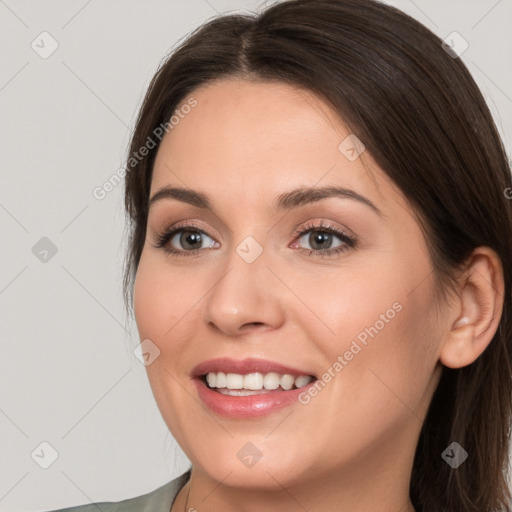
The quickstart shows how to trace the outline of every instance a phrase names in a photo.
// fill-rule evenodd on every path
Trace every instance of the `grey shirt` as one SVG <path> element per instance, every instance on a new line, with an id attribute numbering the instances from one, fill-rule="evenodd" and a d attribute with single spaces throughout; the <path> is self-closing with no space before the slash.
<path id="1" fill-rule="evenodd" d="M 179 492 L 189 479 L 191 470 L 188 471 L 151 492 L 146 494 L 116 502 L 105 502 L 93 503 L 56 510 L 49 512 L 169 512 L 176 497 Z"/>

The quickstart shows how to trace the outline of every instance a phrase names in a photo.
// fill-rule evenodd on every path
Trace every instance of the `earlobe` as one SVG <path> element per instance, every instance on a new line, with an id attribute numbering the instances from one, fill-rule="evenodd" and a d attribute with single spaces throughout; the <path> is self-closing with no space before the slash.
<path id="1" fill-rule="evenodd" d="M 495 252 L 487 247 L 478 247 L 473 252 L 469 259 L 466 272 L 460 283 L 460 289 L 457 303 L 456 318 L 445 335 L 440 357 L 441 363 L 450 368 L 461 368 L 474 362 L 484 351 L 492 340 L 498 327 L 502 312 L 504 291 L 504 282 L 501 261 Z"/>
<path id="2" fill-rule="evenodd" d="M 450 368 L 460 368 L 468 365 L 475 361 L 485 348 L 486 344 L 482 350 L 478 350 L 474 342 L 474 337 L 475 329 L 473 325 L 464 325 L 453 328 L 448 334 L 445 343 L 444 343 L 440 357 L 442 364 Z"/>

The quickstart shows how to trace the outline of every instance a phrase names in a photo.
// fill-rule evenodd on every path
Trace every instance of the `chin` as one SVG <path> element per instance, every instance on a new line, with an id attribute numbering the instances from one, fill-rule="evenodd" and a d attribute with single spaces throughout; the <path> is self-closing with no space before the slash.
<path id="1" fill-rule="evenodd" d="M 244 488 L 274 491 L 280 486 L 287 487 L 299 484 L 310 476 L 310 469 L 315 466 L 306 461 L 301 452 L 300 443 L 295 447 L 286 447 L 280 438 L 276 436 L 272 442 L 264 437 L 251 436 L 252 441 L 242 437 L 232 438 L 222 443 L 215 443 L 215 439 L 211 439 L 211 444 L 204 443 L 200 446 L 195 445 L 192 453 L 188 455 L 195 469 L 205 473 L 213 480 L 220 481 L 225 485 Z"/>

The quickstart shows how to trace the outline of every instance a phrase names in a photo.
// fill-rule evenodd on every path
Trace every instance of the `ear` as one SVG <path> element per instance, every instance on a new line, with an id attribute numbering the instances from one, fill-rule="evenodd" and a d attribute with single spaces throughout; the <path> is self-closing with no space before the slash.
<path id="1" fill-rule="evenodd" d="M 445 335 L 440 355 L 440 362 L 450 368 L 461 368 L 474 362 L 484 351 L 492 340 L 500 321 L 503 308 L 504 292 L 504 283 L 503 270 L 500 258 L 490 247 L 477 247 L 467 260 L 466 269 L 460 282 L 460 287 L 450 320 L 451 328 Z"/>

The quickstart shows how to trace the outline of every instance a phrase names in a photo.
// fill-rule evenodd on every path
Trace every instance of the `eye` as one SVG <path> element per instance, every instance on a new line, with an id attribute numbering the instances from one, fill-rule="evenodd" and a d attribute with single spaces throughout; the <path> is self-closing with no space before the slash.
<path id="1" fill-rule="evenodd" d="M 317 224 L 309 224 L 296 232 L 295 236 L 299 236 L 299 244 L 310 244 L 311 249 L 298 247 L 298 243 L 294 242 L 291 247 L 307 251 L 308 255 L 319 256 L 331 256 L 345 251 L 357 245 L 357 240 L 336 227 L 322 223 Z M 333 240 L 337 238 L 340 242 L 333 246 Z"/>
<path id="2" fill-rule="evenodd" d="M 198 227 L 192 224 L 187 224 L 174 227 L 167 230 L 157 236 L 155 246 L 157 248 L 163 249 L 166 253 L 181 256 L 189 256 L 205 249 L 202 245 L 205 242 L 207 242 L 206 248 L 217 247 L 220 245 Z"/>
<path id="3" fill-rule="evenodd" d="M 306 252 L 311 256 L 332 256 L 358 246 L 356 238 L 333 226 L 321 222 L 317 224 L 310 223 L 294 233 L 295 240 L 298 236 L 299 243 L 294 241 L 290 246 Z M 194 256 L 207 249 L 220 247 L 219 243 L 209 236 L 195 224 L 182 224 L 168 229 L 156 236 L 154 247 L 158 248 L 173 256 Z M 311 244 L 311 249 L 299 247 L 303 244 Z M 336 237 L 339 241 L 338 244 L 333 246 L 333 241 Z M 207 245 L 203 247 L 205 241 Z"/>

